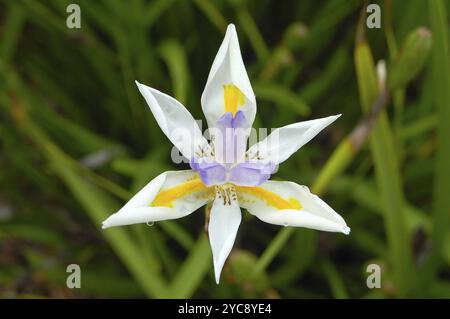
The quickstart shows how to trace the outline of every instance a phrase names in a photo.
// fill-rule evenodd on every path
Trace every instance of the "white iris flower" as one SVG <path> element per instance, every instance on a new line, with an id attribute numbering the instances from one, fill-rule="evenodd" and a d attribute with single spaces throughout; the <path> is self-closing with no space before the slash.
<path id="1" fill-rule="evenodd" d="M 136 82 L 160 127 L 175 146 L 191 163 L 192 170 L 165 172 L 153 179 L 116 213 L 112 215 L 103 222 L 103 228 L 140 223 L 148 223 L 183 217 L 190 214 L 206 204 L 212 202 L 208 230 L 213 256 L 215 277 L 218 284 L 223 266 L 233 246 L 241 220 L 241 206 L 264 222 L 284 226 L 305 227 L 319 230 L 349 234 L 350 230 L 343 218 L 305 186 L 283 181 L 268 181 L 276 166 L 287 159 L 327 126 L 337 119 L 340 115 L 292 124 L 276 129 L 265 139 L 246 150 L 248 133 L 256 115 L 256 100 L 242 58 L 236 31 L 234 25 L 229 25 L 226 34 L 211 68 L 201 100 L 201 105 L 211 131 L 212 138 L 210 144 L 203 136 L 193 117 L 183 105 L 173 98 L 155 89 Z"/>

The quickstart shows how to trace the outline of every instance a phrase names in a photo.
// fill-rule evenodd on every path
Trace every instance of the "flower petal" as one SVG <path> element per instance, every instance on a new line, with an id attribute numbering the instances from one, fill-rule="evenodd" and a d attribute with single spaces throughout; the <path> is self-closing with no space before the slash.
<path id="1" fill-rule="evenodd" d="M 201 179 L 206 186 L 218 185 L 225 184 L 227 177 L 227 171 L 225 166 L 221 164 L 214 161 L 210 161 L 208 159 L 204 160 L 196 161 L 191 161 L 190 165 L 193 170 L 198 172 Z"/>
<path id="2" fill-rule="evenodd" d="M 259 143 L 253 145 L 247 152 L 247 156 L 250 160 L 256 157 L 260 158 L 265 162 L 271 162 L 277 164 L 281 163 L 287 159 L 300 148 L 308 142 L 327 126 L 336 120 L 341 115 L 331 116 L 314 120 L 300 122 L 288 125 L 274 130 L 272 133 Z"/>
<path id="3" fill-rule="evenodd" d="M 273 224 L 284 226 L 305 227 L 324 231 L 337 232 L 341 232 L 345 234 L 349 234 L 350 230 L 342 217 L 316 195 L 312 194 L 306 186 L 301 186 L 292 182 L 269 181 L 257 187 L 236 187 L 240 205 L 261 220 Z"/>
<path id="4" fill-rule="evenodd" d="M 241 220 L 241 213 L 237 199 L 233 196 L 227 196 L 218 191 L 212 207 L 209 221 L 208 230 L 210 243 L 213 255 L 215 277 L 217 284 L 219 283 L 220 275 L 225 262 L 233 246 Z"/>
<path id="5" fill-rule="evenodd" d="M 214 127 L 219 118 L 226 112 L 226 105 L 236 104 L 240 100 L 237 95 L 242 93 L 245 99 L 239 105 L 247 120 L 247 124 L 251 127 L 255 117 L 256 111 L 256 100 L 242 58 L 236 30 L 234 25 L 230 24 L 227 29 L 225 36 L 213 63 L 210 71 L 206 85 L 201 98 L 202 109 L 208 122 L 208 127 Z"/>
<path id="6" fill-rule="evenodd" d="M 273 172 L 275 167 L 275 165 L 271 163 L 251 162 L 243 162 L 245 163 L 240 163 L 234 166 L 230 171 L 229 177 L 229 181 L 234 184 L 241 186 L 256 186 L 260 185 L 268 180 Z"/>
<path id="7" fill-rule="evenodd" d="M 236 112 L 234 118 L 231 112 L 225 113 L 219 120 L 214 128 L 210 128 L 209 130 L 213 138 L 212 143 L 214 148 L 215 158 L 220 163 L 231 165 L 244 160 L 247 147 L 247 140 L 250 132 L 245 116 L 241 110 Z"/>
<path id="8" fill-rule="evenodd" d="M 187 159 L 193 159 L 195 152 L 202 151 L 207 153 L 211 153 L 209 145 L 207 141 L 203 136 L 197 123 L 187 109 L 179 102 L 175 99 L 155 89 L 142 84 L 136 81 L 139 90 L 145 99 L 161 129 L 171 141 Z"/>
<path id="9" fill-rule="evenodd" d="M 104 221 L 102 227 L 103 229 L 115 226 L 127 225 L 141 223 L 153 222 L 183 217 L 193 212 L 205 204 L 213 198 L 213 189 L 206 187 L 201 181 L 197 174 L 189 169 L 184 171 L 171 171 L 163 173 L 152 180 L 116 213 L 112 215 Z"/>

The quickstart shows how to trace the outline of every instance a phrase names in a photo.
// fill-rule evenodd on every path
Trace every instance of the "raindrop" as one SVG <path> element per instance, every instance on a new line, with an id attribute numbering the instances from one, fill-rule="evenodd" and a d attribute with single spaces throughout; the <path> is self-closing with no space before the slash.
<path id="1" fill-rule="evenodd" d="M 153 227 L 154 223 L 153 221 L 149 221 L 145 224 L 147 224 L 147 226 L 151 227 L 152 225 Z"/>
<path id="2" fill-rule="evenodd" d="M 306 186 L 305 185 L 301 185 L 302 189 L 307 192 L 310 192 L 309 188 Z"/>

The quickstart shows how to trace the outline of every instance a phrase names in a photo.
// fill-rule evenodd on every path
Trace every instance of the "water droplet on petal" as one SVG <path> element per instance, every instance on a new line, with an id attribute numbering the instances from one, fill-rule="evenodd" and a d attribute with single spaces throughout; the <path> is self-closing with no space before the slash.
<path id="1" fill-rule="evenodd" d="M 307 192 L 310 192 L 310 190 L 307 186 L 303 185 L 301 185 L 302 189 Z"/>
<path id="2" fill-rule="evenodd" d="M 149 221 L 145 224 L 147 224 L 147 226 L 151 227 L 152 225 L 153 227 L 154 223 L 153 221 Z"/>

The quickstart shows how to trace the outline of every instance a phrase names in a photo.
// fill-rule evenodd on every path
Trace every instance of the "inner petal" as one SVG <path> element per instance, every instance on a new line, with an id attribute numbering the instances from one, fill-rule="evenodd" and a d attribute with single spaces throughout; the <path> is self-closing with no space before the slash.
<path id="1" fill-rule="evenodd" d="M 273 163 L 249 162 L 246 162 L 235 165 L 230 171 L 228 180 L 232 183 L 242 186 L 256 186 L 260 185 L 268 180 L 275 169 L 275 165 Z"/>
<path id="2" fill-rule="evenodd" d="M 207 186 L 218 185 L 224 184 L 227 180 L 227 170 L 225 166 L 215 161 L 208 159 L 201 159 L 199 160 L 195 160 L 191 161 L 190 165 L 192 169 L 198 172 L 202 182 Z"/>
<path id="3" fill-rule="evenodd" d="M 232 112 L 225 113 L 218 121 L 215 128 L 211 129 L 212 134 L 216 160 L 227 165 L 231 165 L 241 161 L 244 159 L 247 145 L 247 139 L 250 131 L 247 127 L 247 121 L 243 112 L 239 111 L 233 116 Z"/>

